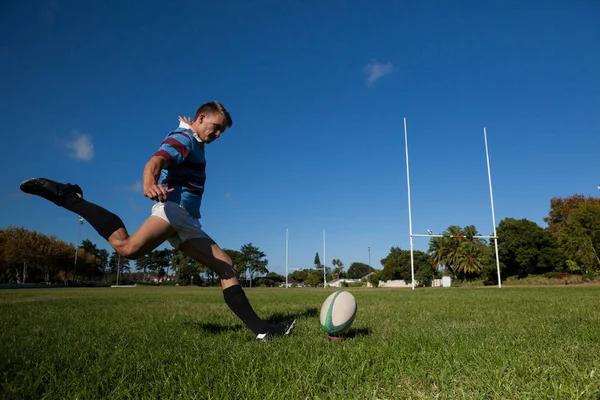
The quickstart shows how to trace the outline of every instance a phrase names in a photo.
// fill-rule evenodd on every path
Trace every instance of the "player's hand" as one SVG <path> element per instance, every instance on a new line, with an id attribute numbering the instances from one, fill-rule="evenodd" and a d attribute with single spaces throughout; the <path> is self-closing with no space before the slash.
<path id="1" fill-rule="evenodd" d="M 166 202 L 168 193 L 174 192 L 173 188 L 168 189 L 163 185 L 158 184 L 154 184 L 144 189 L 144 196 L 150 199 L 155 201 Z"/>
<path id="2" fill-rule="evenodd" d="M 178 119 L 181 122 L 183 122 L 191 126 L 193 122 L 189 117 L 183 117 L 179 116 Z"/>

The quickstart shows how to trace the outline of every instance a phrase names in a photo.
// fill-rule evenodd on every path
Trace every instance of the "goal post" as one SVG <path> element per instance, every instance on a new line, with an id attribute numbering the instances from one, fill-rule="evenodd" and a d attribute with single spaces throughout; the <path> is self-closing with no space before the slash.
<path id="1" fill-rule="evenodd" d="M 440 237 L 447 238 L 470 239 L 494 239 L 497 271 L 498 283 L 498 287 L 502 288 L 501 279 L 498 246 L 493 196 L 492 184 L 486 128 L 483 128 L 487 167 L 491 207 L 493 230 L 493 236 L 478 235 L 474 236 L 458 235 L 448 235 L 428 233 L 426 234 L 417 234 L 413 233 L 412 220 L 411 199 L 410 176 L 409 163 L 408 142 L 406 117 L 404 119 L 404 131 L 405 145 L 408 198 L 409 230 L 410 249 L 411 259 L 411 276 L 412 290 L 415 290 L 414 267 L 414 252 L 413 237 Z"/>

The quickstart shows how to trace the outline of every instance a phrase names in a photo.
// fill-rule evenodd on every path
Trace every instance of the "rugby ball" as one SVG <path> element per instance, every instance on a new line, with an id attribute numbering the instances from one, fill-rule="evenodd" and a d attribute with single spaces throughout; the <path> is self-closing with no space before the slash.
<path id="1" fill-rule="evenodd" d="M 330 335 L 337 335 L 347 330 L 352 324 L 355 319 L 357 311 L 357 304 L 353 295 L 346 291 L 340 290 L 331 294 L 322 305 L 320 313 L 320 324 L 322 329 Z"/>

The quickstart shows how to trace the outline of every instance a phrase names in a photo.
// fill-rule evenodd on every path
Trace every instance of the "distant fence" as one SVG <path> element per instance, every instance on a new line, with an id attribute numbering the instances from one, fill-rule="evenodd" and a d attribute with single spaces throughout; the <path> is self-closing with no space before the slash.
<path id="1" fill-rule="evenodd" d="M 378 287 L 386 287 L 391 288 L 389 287 L 398 288 L 412 288 L 412 287 L 411 283 L 407 283 L 403 280 L 392 280 L 388 281 L 380 281 Z M 441 279 L 434 279 L 432 282 L 431 287 L 442 287 L 443 285 L 443 280 Z"/>

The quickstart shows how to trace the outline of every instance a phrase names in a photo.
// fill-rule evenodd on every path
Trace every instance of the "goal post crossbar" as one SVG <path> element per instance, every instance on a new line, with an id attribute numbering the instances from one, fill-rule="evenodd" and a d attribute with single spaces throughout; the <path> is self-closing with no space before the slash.
<path id="1" fill-rule="evenodd" d="M 464 235 L 454 235 L 434 234 L 412 234 L 413 237 L 437 237 L 446 238 L 467 239 L 495 239 L 498 237 L 494 236 L 476 235 L 472 236 Z"/>
<path id="2" fill-rule="evenodd" d="M 412 289 L 415 290 L 414 267 L 414 254 L 413 237 L 437 237 L 448 238 L 485 239 L 493 239 L 495 246 L 496 263 L 497 269 L 498 287 L 501 288 L 501 279 L 498 246 L 498 238 L 496 228 L 491 175 L 486 128 L 483 128 L 485 148 L 487 167 L 491 208 L 493 228 L 493 235 L 489 236 L 477 235 L 478 236 L 460 235 L 426 234 L 413 234 L 412 227 L 411 194 L 410 183 L 409 160 L 406 117 L 404 119 L 404 135 L 405 143 L 406 167 L 408 194 L 409 231 L 411 262 L 411 273 Z"/>

